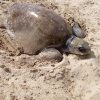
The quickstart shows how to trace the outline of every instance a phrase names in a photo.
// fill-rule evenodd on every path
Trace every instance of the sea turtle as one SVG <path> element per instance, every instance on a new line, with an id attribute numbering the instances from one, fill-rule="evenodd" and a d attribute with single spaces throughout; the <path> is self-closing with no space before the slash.
<path id="1" fill-rule="evenodd" d="M 1 26 L 5 25 L 6 29 L 7 28 L 9 35 L 19 46 L 23 52 L 21 53 L 32 54 L 37 54 L 42 50 L 45 48 L 54 48 L 60 51 L 61 52 L 66 52 L 75 54 L 84 55 L 88 54 L 90 52 L 90 48 L 88 43 L 81 38 L 83 38 L 85 37 L 85 33 L 83 32 L 82 31 L 78 23 L 75 22 L 72 28 L 61 16 L 60 16 L 54 12 L 53 11 L 41 6 L 37 5 L 24 3 L 25 4 L 20 3 L 16 3 L 12 5 L 11 5 L 8 10 L 8 14 L 7 18 L 6 23 L 1 25 Z M 12 46 L 16 46 L 15 44 Z"/>

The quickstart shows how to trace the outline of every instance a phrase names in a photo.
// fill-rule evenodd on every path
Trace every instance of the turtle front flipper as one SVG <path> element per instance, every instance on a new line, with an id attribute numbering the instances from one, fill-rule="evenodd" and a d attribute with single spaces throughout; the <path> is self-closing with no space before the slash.
<path id="1" fill-rule="evenodd" d="M 47 61 L 56 62 L 60 62 L 63 58 L 63 56 L 57 49 L 53 48 L 44 48 L 37 56 L 40 60 L 38 61 Z"/>
<path id="2" fill-rule="evenodd" d="M 72 27 L 73 33 L 76 37 L 83 38 L 87 37 L 86 36 L 86 35 L 81 28 L 82 27 L 78 24 L 80 23 L 74 22 Z"/>

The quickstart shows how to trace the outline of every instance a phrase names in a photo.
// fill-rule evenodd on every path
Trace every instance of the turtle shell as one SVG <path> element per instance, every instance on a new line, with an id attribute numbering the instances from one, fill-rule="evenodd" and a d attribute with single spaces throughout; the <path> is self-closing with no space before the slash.
<path id="1" fill-rule="evenodd" d="M 17 42 L 23 48 L 24 52 L 24 53 L 31 54 L 35 54 L 39 51 L 46 47 L 50 46 L 51 45 L 58 46 L 63 44 L 65 40 L 66 39 L 71 35 L 69 31 L 71 31 L 70 25 L 66 23 L 64 19 L 52 11 L 44 7 L 38 6 L 40 5 L 25 4 L 21 4 L 15 3 L 17 4 L 14 4 L 9 8 L 8 13 L 7 23 L 7 27 L 10 32 L 12 32 L 12 35 Z"/>

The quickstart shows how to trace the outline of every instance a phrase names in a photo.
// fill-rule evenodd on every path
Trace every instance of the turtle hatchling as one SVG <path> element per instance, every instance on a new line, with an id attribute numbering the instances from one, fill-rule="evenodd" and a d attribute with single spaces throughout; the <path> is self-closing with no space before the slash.
<path id="1" fill-rule="evenodd" d="M 85 36 L 85 34 L 81 29 L 80 25 L 76 22 L 71 26 L 60 16 L 53 11 L 42 6 L 34 4 L 20 3 L 15 3 L 9 7 L 7 16 L 6 17 L 6 21 L 0 25 L 2 27 L 7 29 L 7 33 L 9 37 L 8 42 L 9 40 L 12 45 L 12 47 L 16 48 L 18 45 L 20 51 L 25 54 L 37 54 L 41 52 L 45 49 L 47 48 L 48 49 L 53 48 L 57 50 L 61 53 L 69 53 L 81 55 L 85 55 L 89 54 L 90 50 L 89 44 L 85 41 L 83 39 Z"/>

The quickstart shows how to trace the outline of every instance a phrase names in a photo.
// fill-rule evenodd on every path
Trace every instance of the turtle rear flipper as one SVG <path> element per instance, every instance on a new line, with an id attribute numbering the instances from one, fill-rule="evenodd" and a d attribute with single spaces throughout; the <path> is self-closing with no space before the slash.
<path id="1" fill-rule="evenodd" d="M 19 45 L 15 40 L 10 33 L 11 33 L 9 29 L 8 30 L 7 19 L 7 15 L 6 14 L 2 14 L 1 16 L 0 14 L 0 40 L 1 40 L 3 44 L 3 48 L 4 48 L 8 51 L 14 55 L 19 55 L 22 51 L 22 50 L 19 46 Z"/>
<path id="2" fill-rule="evenodd" d="M 9 35 L 5 29 L 1 29 L 0 32 L 0 40 L 2 44 L 0 44 L 1 45 L 3 46 L 1 47 L 7 51 L 10 51 L 8 52 L 12 55 L 17 55 L 21 54 L 22 50 L 23 51 L 21 47 L 19 47 L 18 43 L 13 39 L 15 38 L 13 38 Z"/>

